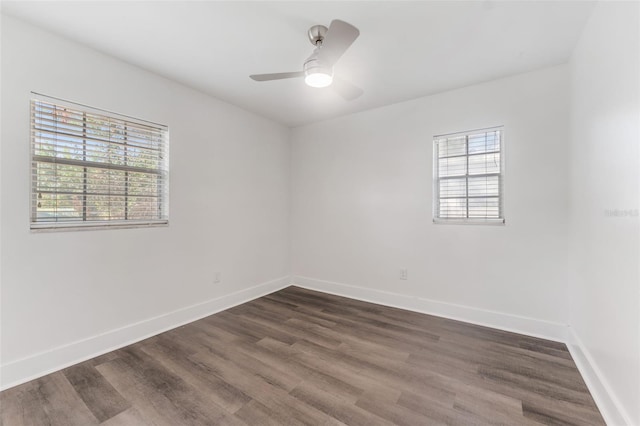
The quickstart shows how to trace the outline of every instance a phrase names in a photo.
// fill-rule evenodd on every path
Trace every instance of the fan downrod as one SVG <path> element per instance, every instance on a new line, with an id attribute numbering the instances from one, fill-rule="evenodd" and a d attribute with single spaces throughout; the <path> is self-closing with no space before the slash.
<path id="1" fill-rule="evenodd" d="M 323 40 L 328 29 L 325 25 L 313 25 L 308 31 L 308 36 L 310 41 L 312 45 L 317 46 L 322 45 Z"/>

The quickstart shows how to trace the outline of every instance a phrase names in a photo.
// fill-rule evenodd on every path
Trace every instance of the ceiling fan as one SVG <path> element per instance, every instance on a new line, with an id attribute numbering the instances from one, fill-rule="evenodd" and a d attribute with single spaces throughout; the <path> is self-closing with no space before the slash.
<path id="1" fill-rule="evenodd" d="M 334 76 L 333 69 L 334 65 L 357 38 L 360 30 L 348 23 L 340 20 L 333 20 L 328 28 L 322 25 L 314 25 L 308 31 L 308 36 L 311 43 L 316 47 L 311 55 L 303 62 L 303 71 L 292 72 L 250 75 L 250 78 L 256 81 L 265 81 L 303 77 L 307 85 L 318 88 L 330 86 L 346 100 L 352 100 L 362 95 L 363 90 L 351 83 Z"/>

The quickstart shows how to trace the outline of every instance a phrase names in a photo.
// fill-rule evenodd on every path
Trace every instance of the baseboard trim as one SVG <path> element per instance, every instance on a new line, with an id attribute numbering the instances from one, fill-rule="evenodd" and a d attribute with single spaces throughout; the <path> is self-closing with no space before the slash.
<path id="1" fill-rule="evenodd" d="M 569 326 L 569 332 L 567 344 L 572 357 L 578 368 L 587 386 L 607 425 L 614 426 L 633 425 L 631 418 L 615 395 L 593 358 L 574 329 Z"/>
<path id="2" fill-rule="evenodd" d="M 420 297 L 403 295 L 401 294 L 366 288 L 340 283 L 299 276 L 293 276 L 294 285 L 309 289 L 378 304 L 437 316 L 502 330 L 560 342 L 566 343 L 568 326 L 564 324 L 494 311 L 443 302 Z"/>
<path id="3" fill-rule="evenodd" d="M 4 390 L 43 376 L 103 354 L 126 346 L 243 303 L 290 286 L 292 277 L 286 276 L 250 287 L 236 292 L 183 308 L 94 336 L 67 344 L 8 363 L 0 366 L 0 390 Z"/>

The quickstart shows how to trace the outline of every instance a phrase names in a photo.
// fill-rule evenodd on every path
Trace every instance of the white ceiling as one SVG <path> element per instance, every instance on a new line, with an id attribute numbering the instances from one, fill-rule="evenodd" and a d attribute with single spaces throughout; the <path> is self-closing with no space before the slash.
<path id="1" fill-rule="evenodd" d="M 592 8 L 593 2 L 571 1 L 487 1 L 337 1 L 301 2 L 111 1 L 91 1 L 2 2 L 3 13 L 10 14 L 114 56 L 289 126 L 295 126 L 373 108 L 567 61 Z M 303 62 L 313 50 L 305 32 L 314 24 L 328 25 L 336 17 L 360 28 L 360 36 L 335 67 L 335 73 L 364 89 L 364 95 L 353 101 L 344 101 L 329 88 L 317 89 L 307 87 L 302 79 L 258 82 L 249 79 L 249 74 L 301 70 Z"/>

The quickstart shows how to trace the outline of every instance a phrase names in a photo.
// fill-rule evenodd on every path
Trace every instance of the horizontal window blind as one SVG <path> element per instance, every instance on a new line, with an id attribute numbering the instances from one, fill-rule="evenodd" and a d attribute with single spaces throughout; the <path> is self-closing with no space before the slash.
<path id="1" fill-rule="evenodd" d="M 142 226 L 168 223 L 168 131 L 166 127 L 68 102 L 48 99 L 31 99 L 32 191 L 31 225 L 32 229 L 47 228 L 93 226 Z"/>
<path id="2" fill-rule="evenodd" d="M 504 222 L 503 203 L 503 127 L 438 136 L 434 137 L 434 221 L 490 222 Z"/>

